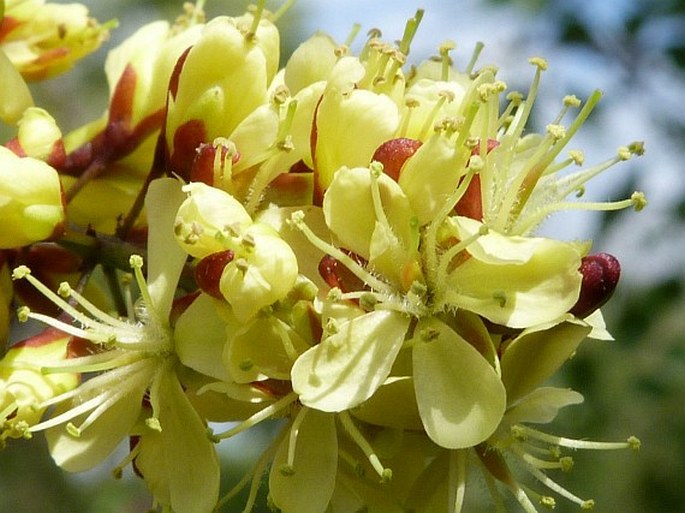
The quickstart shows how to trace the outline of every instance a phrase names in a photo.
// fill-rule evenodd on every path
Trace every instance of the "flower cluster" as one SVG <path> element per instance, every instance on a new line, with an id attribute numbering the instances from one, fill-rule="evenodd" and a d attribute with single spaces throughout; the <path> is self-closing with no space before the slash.
<path id="1" fill-rule="evenodd" d="M 145 481 L 159 510 L 186 513 L 216 512 L 249 485 L 247 512 L 254 505 L 262 476 L 267 473 L 269 503 L 283 513 L 464 511 L 479 488 L 466 485 L 482 474 L 494 503 L 500 510 L 507 499 L 528 513 L 565 498 L 588 510 L 593 504 L 562 487 L 551 476 L 572 466 L 569 450 L 639 448 L 636 437 L 615 443 L 577 440 L 542 432 L 537 425 L 551 422 L 561 408 L 583 402 L 579 392 L 544 385 L 587 339 L 611 340 L 599 309 L 613 293 L 621 272 L 616 257 L 591 251 L 590 241 L 567 242 L 537 235 L 536 228 L 553 212 L 576 209 L 600 211 L 646 206 L 639 191 L 623 201 L 596 203 L 579 200 L 588 181 L 616 163 L 644 153 L 642 142 L 621 147 L 607 161 L 585 167 L 582 152 L 567 147 L 602 96 L 597 91 L 584 101 L 568 95 L 544 133 L 533 133 L 528 123 L 546 61 L 532 57 L 532 83 L 526 95 L 509 91 L 492 66 L 477 67 L 478 49 L 464 70 L 453 66 L 451 42 L 441 45 L 438 57 L 408 67 L 409 50 L 423 12 L 410 19 L 399 43 L 388 43 L 373 29 L 357 54 L 331 38 L 321 32 L 303 42 L 280 70 L 278 13 L 266 12 L 263 1 L 242 16 L 205 19 L 200 2 L 171 25 L 161 21 L 146 25 L 109 53 L 105 68 L 111 91 L 104 116 L 64 135 L 48 112 L 8 94 L 0 94 L 1 119 L 18 123 L 16 136 L 0 148 L 0 264 L 0 336 L 7 337 L 10 304 L 19 303 L 18 318 L 48 325 L 44 331 L 10 347 L 0 362 L 0 444 L 44 431 L 54 462 L 70 472 L 96 467 L 126 439 L 131 449 L 114 471 L 118 476 L 129 464 Z M 13 77 L 12 91 L 27 91 L 23 78 L 47 77 L 100 44 L 108 27 L 84 19 L 81 7 L 9 1 L 0 28 L 0 73 Z M 280 429 L 246 477 L 222 495 L 216 445 L 268 419 L 279 419 Z M 40 5 L 44 38 L 34 39 L 36 19 L 24 15 Z"/>

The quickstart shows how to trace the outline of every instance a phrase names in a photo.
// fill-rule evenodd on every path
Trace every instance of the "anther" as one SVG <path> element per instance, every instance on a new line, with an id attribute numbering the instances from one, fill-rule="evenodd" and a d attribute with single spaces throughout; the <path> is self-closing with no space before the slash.
<path id="1" fill-rule="evenodd" d="M 333 335 L 338 333 L 340 330 L 338 321 L 332 318 L 328 318 L 325 325 L 325 330 L 329 335 Z"/>
<path id="2" fill-rule="evenodd" d="M 627 439 L 627 442 L 629 446 L 632 450 L 639 451 L 641 448 L 641 442 L 637 437 L 633 436 L 632 436 Z"/>
<path id="3" fill-rule="evenodd" d="M 485 163 L 483 159 L 480 155 L 472 155 L 469 159 L 468 167 L 472 169 L 477 172 L 478 171 L 479 171 L 484 168 Z"/>
<path id="4" fill-rule="evenodd" d="M 70 285 L 66 282 L 61 282 L 59 285 L 57 292 L 60 296 L 64 298 L 68 298 L 70 295 L 72 290 Z"/>
<path id="5" fill-rule="evenodd" d="M 22 279 L 31 274 L 31 269 L 24 265 L 20 265 L 13 270 L 12 274 L 12 278 L 13 280 L 17 280 Z"/>
<path id="6" fill-rule="evenodd" d="M 540 505 L 549 509 L 555 509 L 556 505 L 556 502 L 554 498 L 549 496 L 541 496 L 539 500 Z"/>
<path id="7" fill-rule="evenodd" d="M 249 268 L 249 265 L 246 259 L 242 258 L 240 258 L 235 261 L 235 264 L 238 270 L 243 274 L 247 272 Z"/>
<path id="8" fill-rule="evenodd" d="M 647 199 L 644 192 L 636 191 L 630 196 L 630 200 L 633 202 L 633 206 L 636 212 L 638 212 L 647 206 Z"/>
<path id="9" fill-rule="evenodd" d="M 574 461 L 572 457 L 568 456 L 563 457 L 559 458 L 559 462 L 561 466 L 561 470 L 564 472 L 568 472 L 572 469 L 574 465 Z"/>
<path id="10" fill-rule="evenodd" d="M 506 306 L 507 300 L 506 293 L 502 290 L 497 290 L 493 292 L 493 300 L 494 298 L 498 302 L 500 307 L 504 308 Z"/>
<path id="11" fill-rule="evenodd" d="M 150 417 L 146 419 L 145 420 L 145 425 L 150 429 L 156 432 L 160 432 L 162 431 L 162 427 L 157 417 Z"/>
<path id="12" fill-rule="evenodd" d="M 546 128 L 547 133 L 549 133 L 554 139 L 556 141 L 563 139 L 566 135 L 566 129 L 564 126 L 556 124 L 549 124 Z"/>
<path id="13" fill-rule="evenodd" d="M 72 423 L 68 422 L 65 427 L 66 430 L 69 435 L 75 438 L 79 438 L 81 435 L 81 430 Z"/>
<path id="14" fill-rule="evenodd" d="M 523 100 L 523 94 L 517 91 L 511 91 L 505 96 L 506 100 L 510 102 L 513 106 L 517 106 L 521 104 Z"/>
<path id="15" fill-rule="evenodd" d="M 282 464 L 279 468 L 279 473 L 287 477 L 291 476 L 295 474 L 295 470 L 293 466 L 288 464 Z"/>
<path id="16" fill-rule="evenodd" d="M 581 103 L 580 99 L 578 98 L 574 95 L 568 95 L 563 98 L 563 102 L 564 106 L 577 108 L 580 107 Z"/>
<path id="17" fill-rule="evenodd" d="M 279 105 L 283 105 L 287 101 L 290 96 L 290 92 L 286 85 L 278 85 L 272 95 L 272 100 L 275 104 Z"/>
<path id="18" fill-rule="evenodd" d="M 360 296 L 359 301 L 359 305 L 364 309 L 368 311 L 372 311 L 379 302 L 375 295 L 369 292 L 365 292 Z"/>
<path id="19" fill-rule="evenodd" d="M 254 367 L 254 363 L 251 359 L 247 358 L 246 358 L 239 363 L 238 367 L 243 371 L 248 371 Z"/>
<path id="20" fill-rule="evenodd" d="M 433 328 L 425 328 L 420 331 L 419 336 L 420 337 L 422 341 L 427 342 L 434 340 L 439 336 L 439 331 Z"/>
<path id="21" fill-rule="evenodd" d="M 572 150 L 568 152 L 568 156 L 573 160 L 574 164 L 578 166 L 582 166 L 584 162 L 585 158 L 583 151 L 579 150 Z"/>
<path id="22" fill-rule="evenodd" d="M 369 166 L 369 170 L 371 174 L 371 175 L 374 179 L 378 179 L 383 173 L 384 169 L 384 165 L 381 162 L 377 161 L 372 161 Z"/>
<path id="23" fill-rule="evenodd" d="M 18 321 L 22 323 L 27 322 L 30 317 L 31 311 L 29 307 L 27 306 L 22 306 L 17 309 L 17 317 Z"/>
<path id="24" fill-rule="evenodd" d="M 129 263 L 132 269 L 142 269 L 144 262 L 142 256 L 134 254 L 135 255 L 131 255 L 129 259 Z"/>
<path id="25" fill-rule="evenodd" d="M 548 67 L 548 63 L 547 63 L 546 59 L 545 59 L 541 57 L 532 57 L 528 59 L 529 63 L 535 66 L 541 71 L 546 71 Z"/>
<path id="26" fill-rule="evenodd" d="M 620 161 L 626 161 L 628 160 L 632 157 L 632 153 L 628 147 L 624 146 L 618 148 L 617 154 Z"/>
<path id="27" fill-rule="evenodd" d="M 645 145 L 643 141 L 635 141 L 628 145 L 629 150 L 635 155 L 637 156 L 641 156 L 644 154 L 645 150 Z"/>

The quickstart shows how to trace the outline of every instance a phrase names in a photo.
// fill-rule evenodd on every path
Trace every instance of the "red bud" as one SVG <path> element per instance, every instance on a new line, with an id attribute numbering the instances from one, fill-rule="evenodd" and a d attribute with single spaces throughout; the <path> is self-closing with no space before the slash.
<path id="1" fill-rule="evenodd" d="M 422 145 L 422 141 L 406 138 L 395 138 L 382 143 L 375 151 L 371 161 L 377 161 L 384 165 L 384 173 L 397 181 L 399 180 L 400 172 L 403 165 L 418 149 Z"/>
<path id="2" fill-rule="evenodd" d="M 220 282 L 221 276 L 226 265 L 234 259 L 234 252 L 227 250 L 211 254 L 200 260 L 195 269 L 195 279 L 200 289 L 211 296 L 220 299 L 224 298 L 220 290 Z"/>
<path id="3" fill-rule="evenodd" d="M 329 255 L 325 255 L 321 260 L 318 267 L 319 274 L 331 288 L 338 288 L 344 292 L 356 291 L 364 289 L 364 283 L 345 266 L 340 261 Z M 366 261 L 358 255 L 348 251 L 346 251 L 350 256 L 362 266 L 366 265 Z"/>
<path id="4" fill-rule="evenodd" d="M 613 256 L 607 253 L 585 256 L 581 262 L 580 271 L 583 276 L 582 281 L 580 295 L 577 302 L 569 312 L 581 318 L 586 317 L 606 303 L 613 293 L 620 277 L 620 262 Z"/>

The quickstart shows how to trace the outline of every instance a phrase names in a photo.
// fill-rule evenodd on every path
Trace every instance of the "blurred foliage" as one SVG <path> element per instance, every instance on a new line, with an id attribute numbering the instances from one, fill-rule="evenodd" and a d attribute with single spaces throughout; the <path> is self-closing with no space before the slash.
<path id="1" fill-rule="evenodd" d="M 631 513 L 658 513 L 683 511 L 685 467 L 685 348 L 685 269 L 679 273 L 643 287 L 632 286 L 627 276 L 605 310 L 607 324 L 617 340 L 610 342 L 588 341 L 557 381 L 585 394 L 585 405 L 565 410 L 556 423 L 558 433 L 583 438 L 613 440 L 624 439 L 633 434 L 641 438 L 644 447 L 640 453 L 577 453 L 577 470 L 559 480 L 570 489 L 597 500 L 597 511 Z M 681 0 L 613 0 L 616 23 L 606 26 L 596 18 L 598 5 L 591 0 L 490 0 L 490 4 L 513 5 L 549 25 L 551 44 L 595 52 L 620 65 L 627 77 L 634 77 L 647 66 L 662 59 L 672 66 L 674 76 L 682 81 L 685 76 L 685 3 Z M 0 511 L 18 513 L 71 513 L 144 512 L 149 506 L 142 483 L 131 475 L 122 483 L 98 474 L 80 478 L 67 475 L 52 465 L 41 436 L 32 441 L 11 443 L 0 455 Z M 97 116 L 104 107 L 107 93 L 101 66 L 106 50 L 102 50 L 90 58 L 72 74 L 34 89 L 34 94 L 46 105 L 56 105 L 56 117 L 71 128 Z M 143 8 L 138 0 L 111 1 L 87 2 L 98 19 L 120 18 L 122 25 L 112 42 L 119 41 L 143 22 L 161 17 L 174 20 L 180 1 L 148 0 Z M 225 491 L 249 465 L 248 454 L 256 454 L 258 447 L 236 445 L 225 463 Z M 304 0 L 279 23 L 289 29 L 285 32 L 283 56 L 287 57 L 297 42 L 307 35 L 299 33 L 297 23 L 307 6 Z M 685 146 L 685 125 L 681 111 L 666 112 L 660 123 L 673 142 L 674 151 Z M 240 12 L 248 2 L 241 0 L 215 0 L 208 5 L 209 15 Z M 84 81 L 92 85 L 86 93 L 79 89 L 81 110 L 73 111 L 73 104 L 60 101 L 64 91 Z M 630 211 L 605 216 L 597 240 L 633 215 Z M 676 229 L 685 230 L 685 197 L 672 206 L 671 223 Z M 577 511 L 577 506 L 558 500 L 556 512 Z M 240 511 L 237 499 L 225 511 Z M 625 190 L 628 196 L 636 184 L 628 183 Z M 235 456 L 241 461 L 236 471 Z"/>

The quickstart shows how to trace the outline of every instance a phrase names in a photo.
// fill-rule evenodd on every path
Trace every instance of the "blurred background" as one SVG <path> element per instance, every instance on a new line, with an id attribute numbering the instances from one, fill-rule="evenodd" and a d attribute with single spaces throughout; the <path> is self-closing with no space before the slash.
<path id="1" fill-rule="evenodd" d="M 649 513 L 685 512 L 685 299 L 685 162 L 680 152 L 685 152 L 685 3 L 681 0 L 442 0 L 300 0 L 280 21 L 284 60 L 303 39 L 320 29 L 343 42 L 355 22 L 361 23 L 363 33 L 373 27 L 381 28 L 385 39 L 400 39 L 405 21 L 420 7 L 427 10 L 408 61 L 417 62 L 436 53 L 438 45 L 448 38 L 457 42 L 456 66 L 464 68 L 477 41 L 486 43 L 478 64 L 496 64 L 510 89 L 526 91 L 534 73 L 526 58 L 541 55 L 549 61 L 533 115 L 538 130 L 555 118 L 565 94 L 575 94 L 583 100 L 597 87 L 606 95 L 571 146 L 584 149 L 589 165 L 614 154 L 617 146 L 644 139 L 646 155 L 613 168 L 591 183 L 586 196 L 589 201 L 625 198 L 634 190 L 644 190 L 650 203 L 644 211 L 601 215 L 596 213 L 562 214 L 545 223 L 543 231 L 565 240 L 594 238 L 594 250 L 611 252 L 622 262 L 623 274 L 617 293 L 603 312 L 615 342 L 586 342 L 557 381 L 585 394 L 585 405 L 567 409 L 547 431 L 594 440 L 622 440 L 633 434 L 643 440 L 642 452 L 586 452 L 575 454 L 576 470 L 558 480 L 582 496 L 596 498 L 598 512 Z M 40 435 L 29 443 L 13 443 L 0 453 L 0 513 L 141 513 L 151 507 L 143 483 L 127 473 L 122 482 L 110 478 L 107 468 L 83 475 L 68 475 L 54 467 Z M 116 17 L 120 23 L 110 41 L 66 76 L 31 87 L 38 104 L 49 109 L 65 132 L 97 117 L 106 106 L 107 91 L 102 67 L 106 53 L 145 22 L 163 18 L 173 21 L 181 10 L 181 1 L 81 0 L 101 22 Z M 262 435 L 245 443 L 239 437 L 224 448 L 225 490 L 238 479 L 269 435 L 267 426 Z M 241 0 L 208 0 L 207 15 L 241 14 L 247 3 Z M 558 500 L 556 512 L 577 511 L 577 506 Z M 237 501 L 225 511 L 240 511 Z M 0 131 L 0 142 L 7 140 L 8 131 Z M 78 102 L 72 102 L 72 91 L 78 91 Z M 279 2 L 268 4 L 275 11 Z"/>

